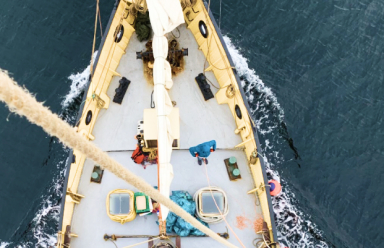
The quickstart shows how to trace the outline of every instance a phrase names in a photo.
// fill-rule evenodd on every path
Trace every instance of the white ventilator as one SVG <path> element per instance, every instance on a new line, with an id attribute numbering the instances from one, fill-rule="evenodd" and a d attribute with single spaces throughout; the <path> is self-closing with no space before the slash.
<path id="1" fill-rule="evenodd" d="M 154 83 L 154 95 L 157 114 L 158 126 L 158 146 L 159 190 L 162 195 L 169 198 L 170 192 L 170 187 L 173 177 L 173 169 L 170 163 L 171 158 L 173 138 L 169 117 L 173 107 L 169 96 L 167 90 L 171 88 L 173 84 L 171 77 L 171 68 L 169 63 L 166 59 L 168 54 L 168 41 L 164 35 L 172 30 L 184 22 L 183 12 L 179 0 L 147 0 L 147 4 L 152 28 L 154 32 L 154 37 L 152 42 L 154 59 L 153 75 Z M 170 210 L 162 204 L 160 207 L 162 220 L 165 221 Z"/>

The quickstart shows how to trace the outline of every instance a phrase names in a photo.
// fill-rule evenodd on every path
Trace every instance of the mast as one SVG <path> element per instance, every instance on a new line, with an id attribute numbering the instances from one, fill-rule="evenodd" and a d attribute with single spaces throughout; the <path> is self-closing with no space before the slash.
<path id="1" fill-rule="evenodd" d="M 161 194 L 168 198 L 170 193 L 170 187 L 173 177 L 173 168 L 170 162 L 171 158 L 173 139 L 169 116 L 173 108 L 167 89 L 168 90 L 173 86 L 170 63 L 166 60 L 168 53 L 168 41 L 164 35 L 171 31 L 179 25 L 184 23 L 184 19 L 182 9 L 179 0 L 147 0 L 147 4 L 149 12 L 150 20 L 154 34 L 152 46 L 153 46 L 154 64 L 153 70 L 154 88 L 155 103 L 157 115 L 158 125 L 158 186 Z M 163 205 L 160 205 L 159 222 L 160 235 L 166 235 L 166 219 L 170 210 Z"/>

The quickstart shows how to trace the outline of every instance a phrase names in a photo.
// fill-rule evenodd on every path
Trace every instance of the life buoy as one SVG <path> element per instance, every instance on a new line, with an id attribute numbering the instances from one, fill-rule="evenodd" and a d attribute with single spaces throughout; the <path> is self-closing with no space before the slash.
<path id="1" fill-rule="evenodd" d="M 269 182 L 268 180 L 268 183 L 270 187 L 270 195 L 272 196 L 276 196 L 280 193 L 282 189 L 281 185 L 278 181 L 274 180 L 270 180 Z"/>

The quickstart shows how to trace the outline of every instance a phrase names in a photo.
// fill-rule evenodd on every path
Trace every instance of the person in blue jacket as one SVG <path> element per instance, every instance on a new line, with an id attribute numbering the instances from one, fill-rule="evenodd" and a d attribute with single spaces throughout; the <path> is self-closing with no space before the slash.
<path id="1" fill-rule="evenodd" d="M 202 164 L 203 159 L 207 165 L 208 163 L 207 157 L 211 154 L 210 153 L 215 151 L 216 149 L 216 141 L 214 140 L 210 140 L 212 141 L 205 142 L 196 146 L 192 147 L 189 148 L 190 153 L 193 157 L 197 157 L 198 163 L 199 165 L 203 165 Z"/>

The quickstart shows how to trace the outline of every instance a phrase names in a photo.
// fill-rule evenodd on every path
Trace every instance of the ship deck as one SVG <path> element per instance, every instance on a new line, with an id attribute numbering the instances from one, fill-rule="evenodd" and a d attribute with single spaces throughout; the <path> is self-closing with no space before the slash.
<path id="1" fill-rule="evenodd" d="M 244 151 L 233 149 L 236 145 L 242 142 L 241 138 L 233 132 L 237 127 L 227 104 L 219 105 L 215 99 L 205 101 L 195 80 L 196 76 L 203 71 L 205 59 L 192 34 L 185 26 L 181 25 L 179 29 L 181 35 L 179 39 L 180 47 L 189 48 L 189 55 L 185 58 L 185 67 L 184 71 L 173 77 L 174 84 L 169 93 L 172 100 L 176 102 L 180 112 L 180 149 L 173 151 L 171 161 L 174 172 L 174 178 L 171 185 L 171 190 L 186 190 L 193 196 L 198 189 L 208 186 L 207 175 L 211 185 L 220 187 L 227 193 L 229 204 L 229 213 L 226 219 L 246 247 L 251 247 L 254 239 L 262 237 L 255 233 L 253 224 L 261 215 L 261 210 L 257 203 L 256 195 L 248 195 L 246 191 L 255 188 L 247 163 Z M 131 155 L 136 146 L 137 122 L 143 119 L 143 110 L 150 107 L 153 85 L 145 79 L 143 72 L 143 64 L 141 60 L 136 60 L 136 52 L 144 49 L 146 42 L 139 42 L 134 33 L 116 72 L 132 81 L 121 105 L 112 102 L 107 110 L 101 110 L 93 131 L 95 138 L 93 142 L 117 161 L 153 186 L 157 185 L 157 165 L 149 165 L 145 169 L 132 161 Z M 109 219 L 106 210 L 106 199 L 108 192 L 117 189 L 128 189 L 138 192 L 135 188 L 105 170 L 100 184 L 90 182 L 91 175 L 94 163 L 87 159 L 81 177 L 78 193 L 86 196 L 75 208 L 71 226 L 73 233 L 77 234 L 78 238 L 72 238 L 71 247 L 123 247 L 144 241 L 147 239 L 119 239 L 113 243 L 103 239 L 104 234 L 113 235 L 158 235 L 159 229 L 156 223 L 157 218 L 155 214 L 144 216 L 137 216 L 135 220 L 124 224 L 117 223 Z M 199 166 L 195 158 L 190 155 L 188 148 L 210 140 L 217 140 L 217 150 L 208 157 L 207 173 L 203 166 Z M 186 237 L 181 239 L 181 247 L 185 248 L 200 247 L 217 247 L 221 246 L 211 238 L 205 237 Z M 236 181 L 230 181 L 223 160 L 232 156 L 236 156 L 242 178 Z M 112 100 L 120 77 L 114 77 L 108 91 L 108 95 Z M 209 225 L 212 230 L 222 233 L 227 231 L 225 222 Z M 229 230 L 229 241 L 235 245 L 240 246 L 233 235 Z M 207 71 L 206 75 L 214 84 L 218 85 L 214 75 Z M 147 243 L 135 247 L 148 247 Z M 217 90 L 213 87 L 210 87 L 214 94 Z M 246 220 L 239 224 L 238 220 Z"/>

